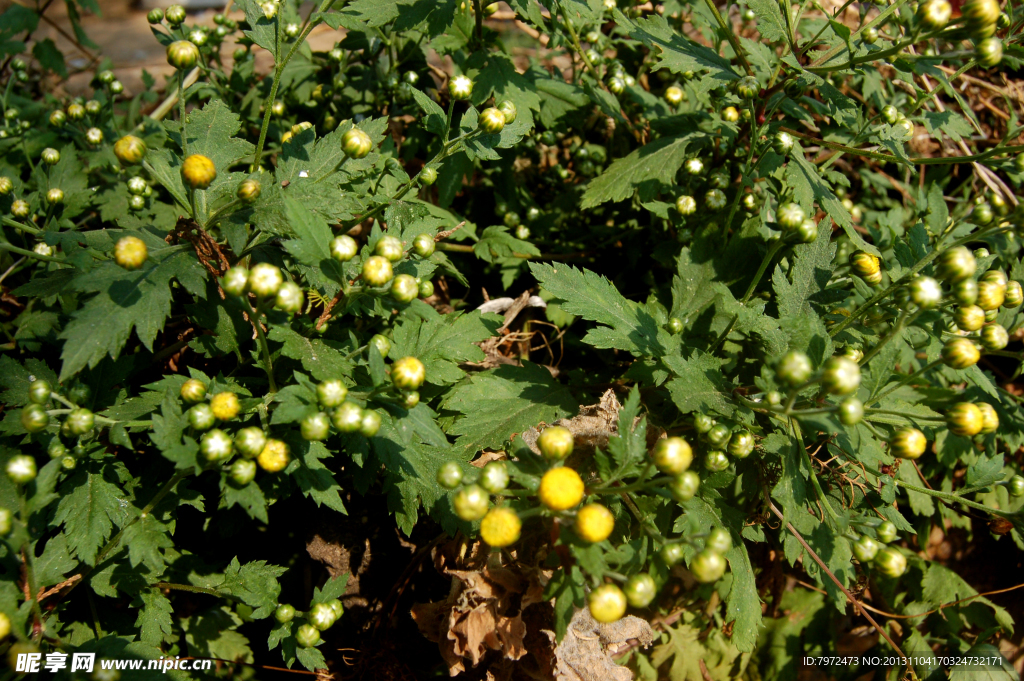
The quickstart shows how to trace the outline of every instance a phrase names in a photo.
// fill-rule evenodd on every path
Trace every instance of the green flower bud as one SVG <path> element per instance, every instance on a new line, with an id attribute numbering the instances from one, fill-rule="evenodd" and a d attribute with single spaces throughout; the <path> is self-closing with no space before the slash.
<path id="1" fill-rule="evenodd" d="M 727 565 L 725 558 L 719 553 L 709 549 L 705 549 L 697 554 L 691 562 L 689 567 L 691 572 L 699 583 L 709 583 L 717 581 L 724 575 Z"/>
<path id="2" fill-rule="evenodd" d="M 976 259 L 971 251 L 965 247 L 961 246 L 946 250 L 938 256 L 936 266 L 938 274 L 942 279 L 954 283 L 973 277 L 977 267 Z"/>
<path id="3" fill-rule="evenodd" d="M 490 134 L 500 133 L 504 126 L 506 121 L 503 113 L 496 108 L 491 107 L 486 109 L 480 113 L 478 120 L 478 126 L 484 132 Z"/>
<path id="4" fill-rule="evenodd" d="M 354 258 L 358 252 L 358 244 L 353 238 L 347 235 L 341 235 L 333 239 L 330 244 L 330 250 L 333 258 L 341 262 L 346 262 Z"/>
<path id="5" fill-rule="evenodd" d="M 868 563 L 872 561 L 883 547 L 879 542 L 867 535 L 861 535 L 853 544 L 852 548 L 855 556 L 861 563 Z"/>
<path id="6" fill-rule="evenodd" d="M 397 303 L 408 303 L 415 300 L 419 293 L 419 287 L 414 276 L 406 274 L 399 274 L 393 279 L 390 291 L 391 296 Z"/>
<path id="7" fill-rule="evenodd" d="M 945 414 L 947 426 L 952 433 L 962 436 L 971 437 L 980 433 L 984 425 L 984 417 L 981 410 L 973 403 L 961 402 L 954 405 Z"/>
<path id="8" fill-rule="evenodd" d="M 489 506 L 489 497 L 486 491 L 477 485 L 470 485 L 460 489 L 454 496 L 452 502 L 457 516 L 461 519 L 468 521 L 480 520 L 486 513 Z"/>
<path id="9" fill-rule="evenodd" d="M 849 394 L 856 391 L 860 384 L 861 376 L 859 366 L 848 358 L 841 356 L 834 356 L 827 361 L 823 367 L 822 384 L 829 393 L 840 395 Z"/>
<path id="10" fill-rule="evenodd" d="M 658 591 L 657 586 L 653 578 L 648 573 L 640 573 L 629 578 L 625 584 L 623 591 L 630 606 L 637 608 L 647 608 L 656 596 Z"/>
<path id="11" fill-rule="evenodd" d="M 187 40 L 178 40 L 168 45 L 166 52 L 167 59 L 170 64 L 177 69 L 182 70 L 192 69 L 198 62 L 200 55 L 199 48 L 194 42 Z"/>
<path id="12" fill-rule="evenodd" d="M 677 502 L 684 502 L 694 497 L 699 488 L 700 480 L 699 475 L 693 471 L 686 471 L 675 477 L 669 484 L 669 492 Z"/>
<path id="13" fill-rule="evenodd" d="M 776 375 L 778 379 L 789 386 L 794 387 L 804 384 L 809 380 L 813 371 L 810 360 L 804 352 L 794 351 L 790 351 L 783 356 L 776 366 Z"/>
<path id="14" fill-rule="evenodd" d="M 895 548 L 887 547 L 879 551 L 874 560 L 875 567 L 884 575 L 895 578 L 900 576 L 906 571 L 907 565 L 906 557 Z"/>
<path id="15" fill-rule="evenodd" d="M 890 442 L 890 452 L 895 458 L 915 460 L 921 456 L 925 452 L 927 444 L 927 439 L 921 431 L 912 427 L 905 427 L 898 430 Z"/>
<path id="16" fill-rule="evenodd" d="M 331 421 L 327 414 L 323 412 L 317 412 L 307 415 L 300 423 L 300 431 L 302 438 L 308 441 L 322 441 L 328 437 L 331 423 Z"/>
<path id="17" fill-rule="evenodd" d="M 503 461 L 491 461 L 485 465 L 481 472 L 478 484 L 485 490 L 492 494 L 497 494 L 505 490 L 509 483 L 509 476 L 506 463 Z"/>
<path id="18" fill-rule="evenodd" d="M 688 469 L 693 459 L 692 447 L 681 437 L 670 437 L 659 440 L 656 444 L 652 453 L 652 460 L 655 466 L 660 472 L 674 476 L 678 476 Z"/>
<path id="19" fill-rule="evenodd" d="M 863 419 L 864 411 L 863 405 L 861 401 L 854 397 L 849 397 L 840 403 L 839 408 L 839 418 L 841 423 L 848 426 L 853 426 L 859 423 Z"/>
<path id="20" fill-rule="evenodd" d="M 391 262 L 385 258 L 380 256 L 370 256 L 364 263 L 362 269 L 362 279 L 372 286 L 382 286 L 388 283 L 393 277 L 393 273 Z"/>
<path id="21" fill-rule="evenodd" d="M 980 352 L 973 342 L 965 338 L 953 338 L 946 342 L 942 350 L 941 356 L 945 364 L 955 369 L 965 369 L 976 364 L 980 358 Z"/>
<path id="22" fill-rule="evenodd" d="M 560 426 L 549 426 L 538 436 L 537 445 L 545 459 L 552 461 L 564 460 L 572 453 L 574 446 L 574 436 L 567 428 Z"/>
<path id="23" fill-rule="evenodd" d="M 22 454 L 11 457 L 7 462 L 5 470 L 8 477 L 12 482 L 18 485 L 22 485 L 27 484 L 36 478 L 37 472 L 36 462 L 31 456 Z"/>
<path id="24" fill-rule="evenodd" d="M 337 430 L 343 433 L 354 433 L 359 431 L 361 425 L 363 413 L 363 409 L 354 403 L 345 401 L 331 415 L 332 423 Z"/>
<path id="25" fill-rule="evenodd" d="M 728 453 L 734 457 L 742 459 L 747 457 L 753 452 L 755 445 L 755 440 L 753 435 L 747 431 L 737 431 L 730 438 L 727 449 Z"/>
<path id="26" fill-rule="evenodd" d="M 373 142 L 369 135 L 361 129 L 353 127 L 342 135 L 342 149 L 347 156 L 356 159 L 361 159 L 368 155 L 373 149 Z"/>
<path id="27" fill-rule="evenodd" d="M 461 484 L 463 477 L 463 472 L 459 464 L 453 461 L 449 461 L 444 464 L 438 469 L 437 478 L 437 482 L 443 487 L 450 490 L 455 489 Z"/>

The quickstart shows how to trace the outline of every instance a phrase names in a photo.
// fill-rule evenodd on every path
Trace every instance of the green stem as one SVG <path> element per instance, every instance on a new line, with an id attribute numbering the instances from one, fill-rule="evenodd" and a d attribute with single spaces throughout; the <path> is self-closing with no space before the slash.
<path id="1" fill-rule="evenodd" d="M 135 518 L 127 524 L 113 537 L 108 542 L 96 557 L 95 565 L 99 565 L 118 545 L 125 532 L 130 527 L 153 511 L 153 510 L 174 487 L 179 482 L 192 473 L 191 469 L 190 470 L 177 471 L 158 491 L 150 501 Z"/>
<path id="2" fill-rule="evenodd" d="M 43 231 L 18 222 L 6 217 L 0 217 L 0 222 L 5 225 L 33 235 L 38 235 L 43 234 Z"/>
<path id="3" fill-rule="evenodd" d="M 731 27 L 724 20 L 713 0 L 705 0 L 706 4 L 721 28 L 725 32 L 726 36 L 738 58 L 744 67 L 748 75 L 753 76 L 754 72 Z M 787 11 L 787 23 L 791 20 L 791 16 Z M 788 10 L 789 0 L 784 0 Z M 790 43 L 792 46 L 792 38 L 790 38 Z"/>
<path id="4" fill-rule="evenodd" d="M 380 214 L 391 202 L 399 200 L 415 185 L 415 178 L 411 178 L 403 184 L 393 197 L 377 206 L 366 214 L 343 223 L 341 231 L 345 232 L 359 224 Z M 426 165 L 435 165 L 451 154 L 458 144 L 479 134 L 480 130 L 474 130 L 445 143 L 442 148 Z M 449 108 L 449 124 L 452 111 L 453 104 Z"/>
<path id="5" fill-rule="evenodd" d="M 782 9 L 785 14 L 786 26 L 787 26 L 786 39 L 791 51 L 796 55 L 796 30 L 793 24 L 793 17 L 791 0 L 782 0 Z M 825 25 L 829 25 L 827 21 Z"/>
<path id="6" fill-rule="evenodd" d="M 188 144 L 186 128 L 186 110 L 184 94 L 184 80 L 185 76 L 183 70 L 178 70 L 178 98 L 179 114 L 183 157 L 188 157 Z M 193 208 L 193 218 L 195 217 L 194 212 L 194 205 Z"/>
<path id="7" fill-rule="evenodd" d="M 799 52 L 798 57 L 802 57 L 817 41 L 826 29 L 830 28 L 831 24 L 825 21 L 819 30 L 805 45 Z M 852 4 L 853 0 L 848 0 L 832 15 L 832 19 L 834 19 L 845 12 L 848 7 Z M 820 6 L 818 9 L 821 10 Z"/>
<path id="8" fill-rule="evenodd" d="M 0 244 L 0 250 L 6 251 L 42 261 L 56 263 L 69 264 L 65 261 L 49 256 L 41 255 L 29 250 L 20 248 L 13 245 L 5 242 Z"/>
<path id="9" fill-rule="evenodd" d="M 891 154 L 886 154 L 859 149 L 849 146 L 823 140 L 789 128 L 783 127 L 779 129 L 798 138 L 812 142 L 820 146 L 833 150 L 882 161 L 889 162 L 903 162 L 899 158 Z"/>
<path id="10" fill-rule="evenodd" d="M 879 395 L 871 397 L 868 401 L 870 403 L 875 402 L 879 402 L 885 397 L 902 387 L 921 375 L 943 363 L 943 360 L 940 358 L 922 367 L 913 373 L 908 375 L 889 389 Z"/>
<path id="11" fill-rule="evenodd" d="M 271 393 L 275 393 L 278 391 L 274 377 L 271 355 L 269 347 L 265 333 L 260 323 L 260 319 L 261 311 L 259 306 L 254 310 L 248 300 L 243 297 L 242 301 L 257 332 L 258 339 L 264 358 L 265 368 Z"/>
<path id="12" fill-rule="evenodd" d="M 207 588 L 184 584 L 162 582 L 158 582 L 150 585 L 152 588 L 163 589 L 177 590 L 195 593 L 205 594 L 227 599 L 232 599 L 236 597 L 229 594 L 222 593 L 214 589 Z"/>
<path id="13" fill-rule="evenodd" d="M 241 203 L 241 200 L 236 198 L 215 211 L 206 221 L 206 228 L 209 228 L 215 225 L 215 221 L 221 216 L 237 205 Z"/>
<path id="14" fill-rule="evenodd" d="M 619 494 L 629 492 L 645 490 L 652 486 L 657 486 L 666 484 L 672 481 L 672 476 L 662 476 L 641 482 L 620 486 L 602 486 L 593 488 L 589 490 L 590 494 L 604 495 L 611 494 Z"/>
<path id="15" fill-rule="evenodd" d="M 1004 350 L 985 350 L 984 354 L 986 355 L 1007 357 L 1015 359 L 1019 361 L 1024 359 L 1024 355 L 1020 352 L 1012 352 Z"/>
<path id="16" fill-rule="evenodd" d="M 938 94 L 939 88 L 934 88 L 923 97 L 918 100 L 908 113 L 911 115 L 927 103 Z M 948 82 L 951 84 L 967 71 L 976 66 L 977 62 L 974 58 L 968 61 L 952 75 L 948 78 Z"/>
<path id="17" fill-rule="evenodd" d="M 29 528 L 29 519 L 30 515 L 24 489 L 18 489 L 19 497 L 21 521 L 24 525 L 27 537 L 25 543 L 22 547 L 22 554 L 25 559 L 26 580 L 29 590 L 32 610 L 35 618 L 39 623 L 39 633 L 33 636 L 33 641 L 38 642 L 42 636 L 43 626 L 43 616 L 38 598 L 38 590 L 35 575 L 34 564 L 35 558 L 31 538 L 31 532 Z"/>
<path id="18" fill-rule="evenodd" d="M 740 303 L 744 305 L 748 302 L 760 280 L 774 256 L 784 247 L 785 243 L 782 239 L 780 239 L 769 248 L 746 292 Z M 733 318 L 728 326 L 724 331 L 709 348 L 708 352 L 713 353 L 724 343 L 732 332 L 739 319 L 739 314 L 736 314 Z M 731 224 L 731 219 L 725 224 Z"/>
<path id="19" fill-rule="evenodd" d="M 480 0 L 473 0 L 473 2 L 475 13 L 475 24 L 476 42 L 479 47 L 483 47 L 483 39 L 482 35 L 483 23 L 483 17 L 482 4 Z"/>
<path id="20" fill-rule="evenodd" d="M 969 507 L 995 515 L 1004 516 L 1009 515 L 1009 512 L 1004 511 L 986 506 L 982 504 L 965 499 L 960 494 L 948 493 L 908 483 L 893 477 L 894 484 L 905 489 L 937 498 L 952 503 L 959 503 Z M 864 467 L 867 471 L 879 477 L 882 477 L 881 473 L 868 467 Z M 975 491 L 982 488 L 973 488 Z"/>
<path id="21" fill-rule="evenodd" d="M 93 622 L 95 632 L 98 639 L 102 639 L 104 635 L 103 629 L 100 623 L 98 610 L 95 602 L 95 598 L 91 590 L 86 590 L 87 598 Z"/>
<path id="22" fill-rule="evenodd" d="M 769 248 L 767 252 L 740 302 L 745 305 L 748 302 L 761 278 L 774 257 L 785 245 L 785 241 L 781 238 Z"/>
<path id="23" fill-rule="evenodd" d="M 839 405 L 832 405 L 834 406 L 811 409 L 804 409 L 790 410 L 786 415 L 798 417 L 828 413 L 832 413 L 836 411 Z"/>
<path id="24" fill-rule="evenodd" d="M 317 16 L 315 20 L 311 19 L 312 15 L 307 18 L 306 26 L 293 44 L 283 60 L 275 66 L 273 80 L 270 93 L 264 103 L 264 117 L 258 142 L 250 172 L 254 172 L 259 166 L 261 162 L 273 106 L 280 84 L 280 75 L 298 48 L 305 40 L 312 29 L 322 21 L 322 16 Z M 330 7 L 334 0 L 324 0 L 315 13 L 321 15 Z M 275 17 L 275 34 L 280 35 L 280 12 Z"/>
<path id="25" fill-rule="evenodd" d="M 1001 154 L 1014 154 L 1024 151 L 1024 145 L 1011 145 L 1007 146 L 997 146 L 983 153 L 968 156 L 928 157 L 916 157 L 908 159 L 910 165 L 952 165 L 979 162 Z M 833 150 L 882 161 L 890 162 L 907 163 L 894 155 L 864 150 L 824 140 L 784 127 L 779 129 L 802 139 L 812 142 L 820 146 Z"/>
<path id="26" fill-rule="evenodd" d="M 871 21 L 863 25 L 850 36 L 850 43 L 857 39 L 864 30 L 882 24 L 886 19 L 909 0 L 897 0 L 891 5 L 890 5 Z M 837 45 L 822 56 L 815 60 L 811 66 L 816 67 L 826 62 L 838 54 L 844 49 L 850 50 L 846 45 Z"/>
<path id="27" fill-rule="evenodd" d="M 837 517 L 826 497 L 821 487 L 812 462 L 810 456 L 805 447 L 799 425 L 794 419 L 790 419 L 790 423 L 798 443 L 799 448 L 802 453 L 808 468 L 810 477 L 817 496 L 822 505 L 832 519 L 836 521 Z"/>
<path id="28" fill-rule="evenodd" d="M 940 421 L 945 422 L 945 419 L 941 417 L 929 417 L 904 411 L 879 408 L 866 408 L 865 412 L 869 414 L 884 414 L 898 416 L 911 420 L 920 421 Z"/>
<path id="29" fill-rule="evenodd" d="M 445 134 L 444 132 L 442 149 L 448 144 L 451 131 L 451 125 L 453 120 L 455 101 L 454 97 L 450 98 L 448 109 L 446 115 Z"/>
<path id="30" fill-rule="evenodd" d="M 873 358 L 894 338 L 902 332 L 904 328 L 916 318 L 918 314 L 914 314 L 912 318 L 909 312 L 902 311 L 896 323 L 892 327 L 887 335 L 878 343 L 864 356 L 860 362 L 860 366 L 866 366 L 869 361 Z"/>
<path id="31" fill-rule="evenodd" d="M 943 33 L 946 28 L 922 35 L 913 34 L 905 40 L 896 43 L 886 49 L 852 58 L 844 64 L 825 66 L 807 66 L 807 71 L 815 73 L 827 73 L 852 69 L 861 64 L 878 61 L 897 54 L 904 48 L 923 40 L 929 39 Z"/>
<path id="32" fill-rule="evenodd" d="M 573 47 L 579 55 L 585 66 L 600 87 L 604 88 L 605 86 L 596 69 L 589 59 L 582 47 L 582 45 L 574 26 L 572 22 L 567 17 L 563 23 L 569 34 Z"/>

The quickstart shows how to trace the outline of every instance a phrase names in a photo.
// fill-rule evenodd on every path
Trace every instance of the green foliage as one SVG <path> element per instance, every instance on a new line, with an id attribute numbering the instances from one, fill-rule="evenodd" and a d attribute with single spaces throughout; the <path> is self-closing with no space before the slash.
<path id="1" fill-rule="evenodd" d="M 621 659 L 639 679 L 803 679 L 805 656 L 835 654 L 857 636 L 866 656 L 914 655 L 914 669 L 891 670 L 933 680 L 944 672 L 927 654 L 990 656 L 990 663 L 948 678 L 1017 678 L 999 652 L 1019 648 L 1018 606 L 992 565 L 1018 565 L 1024 545 L 1024 411 L 1021 407 L 1024 152 L 1013 79 L 1022 65 L 1020 9 L 1009 2 L 998 25 L 972 17 L 933 27 L 926 14 L 943 0 L 826 15 L 821 7 L 768 0 L 632 3 L 591 0 L 510 0 L 517 24 L 495 4 L 453 0 L 358 0 L 308 9 L 293 1 L 242 0 L 199 39 L 192 17 L 152 25 L 160 45 L 195 38 L 201 59 L 192 85 L 186 68 L 130 97 L 100 69 L 87 102 L 62 99 L 73 62 L 39 34 L 40 14 L 18 3 L 0 14 L 0 56 L 5 77 L 0 120 L 0 320 L 6 339 L 0 359 L 0 625 L 0 651 L 95 652 L 102 658 L 217 658 L 207 676 L 250 678 L 260 666 L 300 666 L 317 674 L 356 673 L 430 678 L 460 673 L 537 674 L 530 660 L 570 660 L 591 641 L 647 640 L 646 628 L 617 609 L 622 582 L 634 617 L 657 623 L 653 646 Z M 617 621 L 583 633 L 580 608 Z M 91 48 L 78 20 L 83 2 L 66 4 L 76 40 Z M 313 28 L 340 41 L 326 51 L 304 39 Z M 994 31 L 1004 54 L 996 65 L 984 39 Z M 834 679 L 863 678 L 866 668 L 834 668 Z M 404 669 L 379 666 L 398 650 Z"/>

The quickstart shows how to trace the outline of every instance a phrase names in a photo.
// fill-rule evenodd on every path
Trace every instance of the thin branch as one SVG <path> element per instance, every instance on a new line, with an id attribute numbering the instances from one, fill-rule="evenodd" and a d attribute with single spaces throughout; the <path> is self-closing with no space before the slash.
<path id="1" fill-rule="evenodd" d="M 815 553 L 792 524 L 787 522 L 784 516 L 772 502 L 768 501 L 769 508 L 780 520 L 819 566 L 843 593 L 855 608 L 879 633 L 892 647 L 895 652 L 902 658 L 906 658 L 905 654 L 886 632 L 868 613 L 861 602 L 850 593 L 829 569 L 819 556 Z M 916 679 L 916 674 L 908 666 L 908 670 Z"/>

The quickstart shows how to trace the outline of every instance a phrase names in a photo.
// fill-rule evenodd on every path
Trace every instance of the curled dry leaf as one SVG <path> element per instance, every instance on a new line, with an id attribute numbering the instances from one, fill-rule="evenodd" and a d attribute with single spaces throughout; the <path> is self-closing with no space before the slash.
<path id="1" fill-rule="evenodd" d="M 543 576 L 540 570 L 512 564 L 502 566 L 500 553 L 486 557 L 486 549 L 478 545 L 469 551 L 469 556 L 452 555 L 453 542 L 438 552 L 435 561 L 441 574 L 453 577 L 451 590 L 445 601 L 417 604 L 412 609 L 412 616 L 423 635 L 429 640 L 437 643 L 452 676 L 478 665 L 490 650 L 499 653 L 493 663 L 502 667 L 531 653 L 534 662 L 551 657 L 550 637 L 540 637 L 538 649 L 528 649 L 527 627 L 524 620 L 531 606 L 543 605 Z M 466 569 L 454 569 L 454 565 L 466 566 Z M 494 678 L 505 678 L 504 672 Z"/>
<path id="2" fill-rule="evenodd" d="M 568 627 L 565 637 L 555 650 L 557 681 L 631 681 L 634 675 L 628 668 L 617 665 L 613 659 L 616 654 L 629 647 L 631 641 L 636 640 L 642 648 L 653 644 L 653 630 L 648 622 L 635 616 L 626 616 L 615 622 L 608 624 L 599 623 L 593 619 L 587 607 L 574 615 Z"/>

